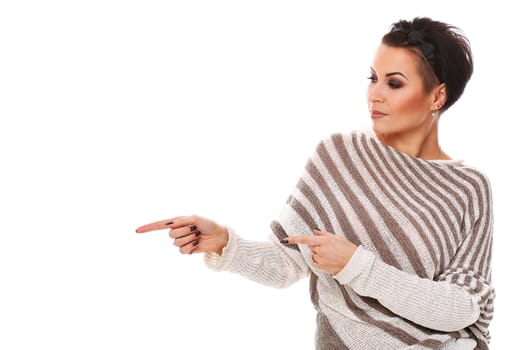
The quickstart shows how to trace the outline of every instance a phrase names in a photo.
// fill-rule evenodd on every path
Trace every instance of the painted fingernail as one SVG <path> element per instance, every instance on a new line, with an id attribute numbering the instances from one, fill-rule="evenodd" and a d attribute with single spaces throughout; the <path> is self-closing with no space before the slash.
<path id="1" fill-rule="evenodd" d="M 199 241 L 193 241 L 192 244 L 192 246 L 197 246 L 199 243 Z"/>
<path id="2" fill-rule="evenodd" d="M 192 225 L 191 227 L 190 225 L 190 231 L 194 231 L 198 228 L 197 227 L 196 225 Z"/>
<path id="3" fill-rule="evenodd" d="M 289 244 L 289 243 L 288 239 L 282 239 L 281 241 L 280 239 L 280 243 L 285 244 Z"/>
<path id="4" fill-rule="evenodd" d="M 164 224 L 167 226 L 171 225 L 174 223 L 171 221 Z"/>
<path id="5" fill-rule="evenodd" d="M 200 231 L 196 231 L 194 234 L 196 238 L 197 237 L 201 235 L 201 232 Z"/>

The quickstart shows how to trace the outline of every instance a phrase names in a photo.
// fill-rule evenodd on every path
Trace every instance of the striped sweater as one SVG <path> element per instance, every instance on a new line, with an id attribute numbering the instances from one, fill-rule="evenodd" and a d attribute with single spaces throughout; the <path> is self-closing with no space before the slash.
<path id="1" fill-rule="evenodd" d="M 311 300 L 318 313 L 317 320 L 316 349 L 488 349 L 489 335 L 488 328 L 493 312 L 494 290 L 491 285 L 492 205 L 490 184 L 486 176 L 478 170 L 456 162 L 428 161 L 406 155 L 361 132 L 334 134 L 320 142 L 277 220 L 272 222 L 270 240 L 258 242 L 243 239 L 229 228 L 229 241 L 221 256 L 211 253 L 205 255 L 206 264 L 213 269 L 235 272 L 263 284 L 279 288 L 285 287 L 306 276 L 310 277 Z M 308 247 L 301 245 L 284 246 L 278 242 L 287 236 L 313 234 L 313 228 L 344 236 L 359 247 L 346 266 L 335 276 L 312 268 Z"/>

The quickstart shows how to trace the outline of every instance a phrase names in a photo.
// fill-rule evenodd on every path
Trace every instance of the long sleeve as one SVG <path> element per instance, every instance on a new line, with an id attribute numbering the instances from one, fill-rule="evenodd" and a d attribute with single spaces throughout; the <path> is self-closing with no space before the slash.
<path id="1" fill-rule="evenodd" d="M 476 335 L 490 339 L 489 331 L 488 327 L 493 316 L 494 308 L 495 290 L 491 282 L 492 231 L 492 223 L 493 219 L 491 206 L 490 191 L 489 193 L 488 204 L 483 212 L 482 216 L 477 219 L 473 226 L 472 232 L 466 237 L 455 256 L 447 268 L 437 279 L 438 281 L 452 284 L 460 287 L 470 295 L 473 303 L 479 305 L 480 313 L 471 329 Z"/>
<path id="2" fill-rule="evenodd" d="M 278 241 L 274 234 L 266 241 L 257 241 L 247 240 L 240 237 L 230 228 L 228 228 L 229 238 L 227 246 L 224 248 L 221 256 L 214 253 L 206 253 L 204 258 L 207 266 L 216 271 L 227 271 L 235 273 L 261 284 L 276 288 L 284 288 L 307 276 L 310 271 L 308 266 L 299 252 L 285 247 Z"/>
<path id="3" fill-rule="evenodd" d="M 349 284 L 359 295 L 374 298 L 394 313 L 417 324 L 436 330 L 449 332 L 460 330 L 472 324 L 480 317 L 480 307 L 475 297 L 459 286 L 447 281 L 435 281 L 401 271 L 379 260 L 370 252 L 360 246 L 346 267 L 334 277 L 342 284 Z"/>

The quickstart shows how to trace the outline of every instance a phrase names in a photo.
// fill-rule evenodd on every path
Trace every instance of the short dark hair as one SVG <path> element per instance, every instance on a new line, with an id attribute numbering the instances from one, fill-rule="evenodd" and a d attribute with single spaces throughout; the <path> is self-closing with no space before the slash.
<path id="1" fill-rule="evenodd" d="M 383 36 L 382 43 L 393 47 L 403 47 L 413 51 L 422 59 L 420 69 L 427 92 L 437 84 L 445 83 L 447 91 L 447 99 L 441 110 L 446 110 L 456 102 L 462 94 L 473 73 L 473 59 L 469 41 L 462 31 L 457 27 L 425 17 L 417 17 L 411 21 L 403 20 L 393 23 L 388 33 Z"/>

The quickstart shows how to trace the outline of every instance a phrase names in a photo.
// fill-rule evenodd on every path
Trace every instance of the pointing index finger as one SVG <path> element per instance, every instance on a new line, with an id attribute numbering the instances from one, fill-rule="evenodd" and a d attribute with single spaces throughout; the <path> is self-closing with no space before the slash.
<path id="1" fill-rule="evenodd" d="M 193 223 L 189 217 L 178 217 L 159 221 L 144 225 L 136 229 L 136 233 L 144 233 L 157 230 L 169 229 L 173 228 L 177 228 L 190 225 Z"/>
<path id="2" fill-rule="evenodd" d="M 315 246 L 320 244 L 320 237 L 313 236 L 309 235 L 303 235 L 299 236 L 289 236 L 282 240 L 281 242 L 285 244 L 304 244 L 310 246 Z"/>

